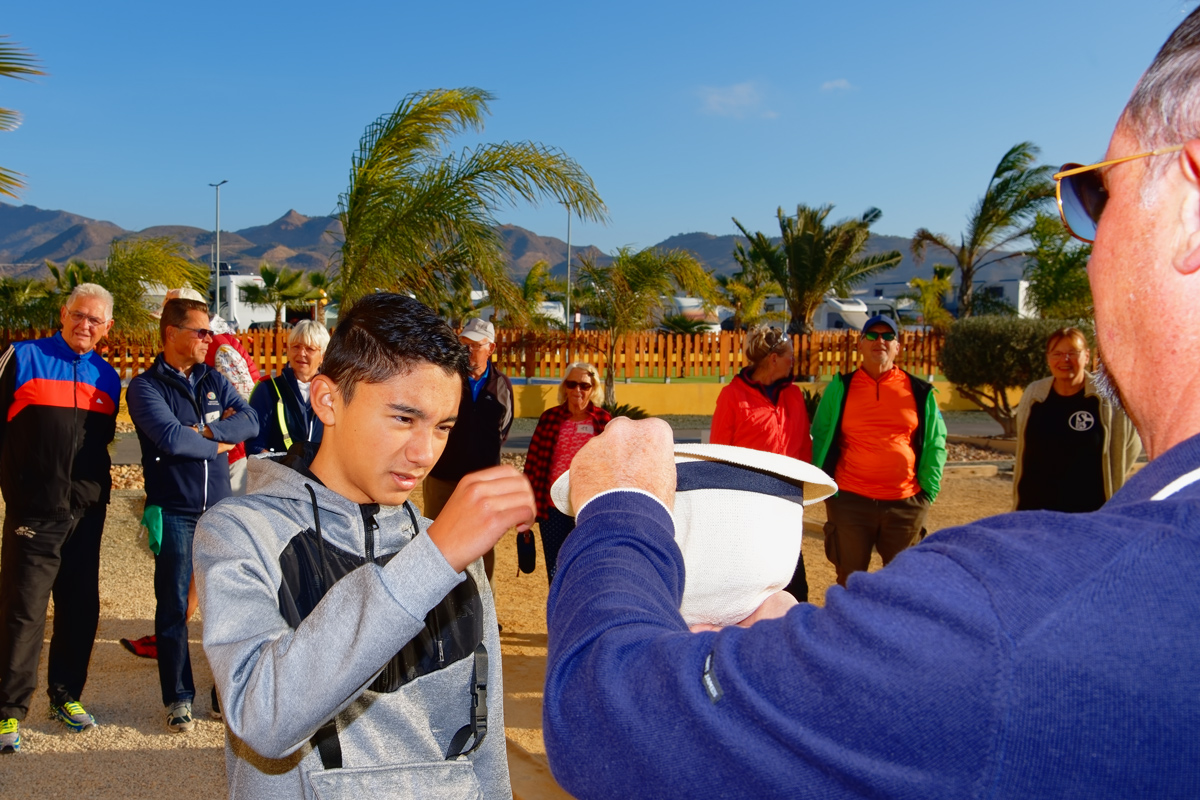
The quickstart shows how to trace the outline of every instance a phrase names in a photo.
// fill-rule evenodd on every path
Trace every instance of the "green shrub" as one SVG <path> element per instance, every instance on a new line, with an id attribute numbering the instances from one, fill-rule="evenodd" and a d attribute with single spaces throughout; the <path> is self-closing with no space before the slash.
<path id="1" fill-rule="evenodd" d="M 605 403 L 603 406 L 613 417 L 626 417 L 633 420 L 649 419 L 652 415 L 641 407 L 628 404 Z"/>
<path id="2" fill-rule="evenodd" d="M 947 334 L 941 356 L 942 370 L 947 380 L 954 384 L 962 395 L 978 405 L 1002 426 L 1006 436 L 1015 436 L 1015 408 L 1010 405 L 1007 395 L 1008 389 L 1021 388 L 1050 374 L 1045 355 L 1045 346 L 1048 335 L 1056 329 L 1072 325 L 1080 328 L 1091 338 L 1091 324 L 1068 321 L 1023 318 L 1003 316 L 980 316 L 963 319 L 954 323 Z"/>

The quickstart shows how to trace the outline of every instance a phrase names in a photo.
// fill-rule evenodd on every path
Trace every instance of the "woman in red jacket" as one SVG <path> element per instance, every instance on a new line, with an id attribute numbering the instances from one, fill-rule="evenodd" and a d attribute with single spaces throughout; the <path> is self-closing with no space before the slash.
<path id="1" fill-rule="evenodd" d="M 558 551 L 575 525 L 575 520 L 557 510 L 550 499 L 550 488 L 554 481 L 568 469 L 571 461 L 587 441 L 600 434 L 612 415 L 600 406 L 603 390 L 596 367 L 585 363 L 572 363 L 566 369 L 558 390 L 559 405 L 546 410 L 540 417 L 530 443 L 524 471 L 532 486 L 537 507 L 537 518 L 546 563 L 548 579 L 552 583 L 556 568 Z"/>
<path id="2" fill-rule="evenodd" d="M 803 393 L 793 382 L 794 356 L 789 338 L 778 329 L 761 326 L 748 330 L 743 351 L 748 363 L 719 394 L 711 426 L 710 443 L 732 445 L 776 453 L 812 462 L 812 443 Z M 788 589 L 801 602 L 807 601 L 808 589 L 802 553 Z"/>

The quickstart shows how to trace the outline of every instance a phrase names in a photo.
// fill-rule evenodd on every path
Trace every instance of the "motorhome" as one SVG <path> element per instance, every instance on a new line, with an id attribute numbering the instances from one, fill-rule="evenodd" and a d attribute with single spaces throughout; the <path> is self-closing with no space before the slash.
<path id="1" fill-rule="evenodd" d="M 843 298 L 827 295 L 824 301 L 817 309 L 813 318 L 813 328 L 817 330 L 860 330 L 872 314 L 864 301 L 858 298 Z"/>

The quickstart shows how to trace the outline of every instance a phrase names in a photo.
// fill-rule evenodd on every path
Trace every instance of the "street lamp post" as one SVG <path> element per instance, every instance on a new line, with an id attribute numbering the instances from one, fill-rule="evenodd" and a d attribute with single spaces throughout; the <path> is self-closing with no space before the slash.
<path id="1" fill-rule="evenodd" d="M 215 250 L 215 258 L 213 263 L 215 283 L 215 315 L 221 317 L 220 306 L 220 187 L 229 181 L 223 180 L 218 183 L 208 185 L 215 188 L 216 198 Z"/>
<path id="2" fill-rule="evenodd" d="M 570 311 L 571 289 L 570 265 L 571 259 L 571 207 L 567 201 L 561 201 L 568 212 L 567 239 L 566 270 L 565 322 L 569 336 L 571 332 L 571 318 Z"/>

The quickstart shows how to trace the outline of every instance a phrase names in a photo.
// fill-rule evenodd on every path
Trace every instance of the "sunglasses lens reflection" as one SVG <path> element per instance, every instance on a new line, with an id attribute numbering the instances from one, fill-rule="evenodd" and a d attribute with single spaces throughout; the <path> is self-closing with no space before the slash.
<path id="1" fill-rule="evenodd" d="M 1076 236 L 1087 241 L 1094 241 L 1097 225 L 1108 198 L 1107 193 L 1098 170 L 1089 171 L 1065 177 L 1060 180 L 1060 199 L 1062 214 L 1067 225 Z M 1064 165 L 1064 169 L 1071 169 L 1078 165 Z"/>

